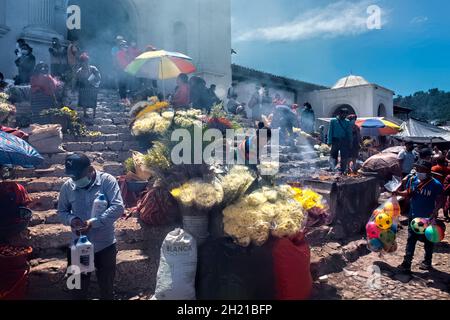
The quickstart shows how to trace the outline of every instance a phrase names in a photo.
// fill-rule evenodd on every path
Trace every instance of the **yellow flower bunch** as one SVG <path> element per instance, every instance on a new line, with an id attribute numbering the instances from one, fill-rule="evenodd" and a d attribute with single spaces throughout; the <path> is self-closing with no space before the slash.
<path id="1" fill-rule="evenodd" d="M 309 210 L 313 208 L 318 208 L 323 209 L 325 208 L 323 204 L 323 197 L 315 192 L 309 189 L 307 189 L 293 188 L 296 194 L 295 193 L 294 199 L 301 204 L 304 210 Z"/>
<path id="2" fill-rule="evenodd" d="M 222 186 L 218 183 L 208 183 L 203 181 L 197 180 L 191 180 L 179 188 L 173 189 L 171 192 L 172 196 L 179 201 L 180 204 L 186 207 L 195 207 L 201 210 L 209 210 L 223 201 L 224 193 Z"/>
<path id="3" fill-rule="evenodd" d="M 167 148 L 164 144 L 160 142 L 156 142 L 154 145 L 143 158 L 145 165 L 148 169 L 159 169 L 164 170 L 170 168 L 172 164 L 169 158 L 169 152 Z"/>
<path id="4" fill-rule="evenodd" d="M 174 118 L 174 123 L 179 127 L 183 128 L 188 129 L 195 126 L 201 128 L 203 125 L 201 120 L 199 119 L 202 115 L 201 110 L 191 109 L 190 110 L 184 111 L 177 111 Z"/>
<path id="5" fill-rule="evenodd" d="M 224 199 L 226 203 L 230 203 L 236 200 L 242 196 L 248 189 L 251 186 L 255 179 L 254 175 L 251 172 L 246 166 L 234 166 L 227 175 L 224 176 L 221 181 L 224 193 Z"/>
<path id="6" fill-rule="evenodd" d="M 252 243 L 259 246 L 264 244 L 268 239 L 271 234 L 277 237 L 286 237 L 295 235 L 302 230 L 303 224 L 305 218 L 301 204 L 293 199 L 294 192 L 290 186 L 281 186 L 283 187 L 273 189 L 267 188 L 263 188 L 243 198 L 238 202 L 228 207 L 224 210 L 224 227 L 225 233 L 234 238 L 237 243 L 242 246 L 247 246 Z"/>
<path id="7" fill-rule="evenodd" d="M 165 109 L 166 109 L 171 105 L 167 102 L 163 101 L 164 102 L 158 102 L 154 103 L 150 102 L 146 107 L 137 114 L 136 119 L 140 120 L 140 119 L 144 117 L 148 114 L 151 113 Z"/>
<path id="8" fill-rule="evenodd" d="M 9 95 L 3 92 L 0 92 L 0 102 L 4 103 L 8 103 Z"/>
<path id="9" fill-rule="evenodd" d="M 161 134 L 166 133 L 172 124 L 173 114 L 172 112 L 166 112 L 162 115 L 155 112 L 147 113 L 147 114 L 135 122 L 132 128 L 133 135 L 137 136 L 150 133 Z"/>

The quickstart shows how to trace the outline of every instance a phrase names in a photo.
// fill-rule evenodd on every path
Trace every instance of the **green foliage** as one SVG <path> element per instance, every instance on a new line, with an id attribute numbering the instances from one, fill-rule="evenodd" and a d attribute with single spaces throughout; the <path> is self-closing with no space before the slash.
<path id="1" fill-rule="evenodd" d="M 131 172 L 135 173 L 136 171 L 135 164 L 133 158 L 127 158 L 129 159 L 125 160 L 124 164 L 127 172 Z"/>
<path id="2" fill-rule="evenodd" d="M 403 107 L 413 109 L 414 111 L 411 115 L 415 118 L 428 121 L 438 120 L 439 121 L 450 121 L 450 92 L 446 92 L 435 88 L 436 89 L 431 89 L 426 92 L 422 91 L 417 92 L 412 95 L 404 97 L 399 96 L 394 100 L 394 104 Z"/>

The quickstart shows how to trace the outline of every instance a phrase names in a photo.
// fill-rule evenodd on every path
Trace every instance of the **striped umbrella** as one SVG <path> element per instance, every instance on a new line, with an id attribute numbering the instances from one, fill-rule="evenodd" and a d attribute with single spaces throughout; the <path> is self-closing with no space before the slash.
<path id="1" fill-rule="evenodd" d="M 401 129 L 398 125 L 390 121 L 382 119 L 376 118 L 371 118 L 367 119 L 361 119 L 356 121 L 356 125 L 361 128 L 361 136 L 384 136 L 395 135 L 399 133 Z"/>
<path id="2" fill-rule="evenodd" d="M 182 73 L 188 74 L 196 72 L 196 69 L 191 60 L 193 59 L 181 53 L 175 52 L 170 52 L 162 50 L 150 51 L 144 53 L 137 57 L 134 61 L 130 63 L 126 69 L 126 72 L 132 75 L 140 78 L 144 78 L 164 80 L 176 78 Z M 165 92 L 164 83 L 163 83 L 163 89 Z"/>
<path id="3" fill-rule="evenodd" d="M 7 132 L 0 131 L 0 165 L 23 166 L 21 167 L 30 168 L 37 165 L 42 163 L 44 159 L 42 157 L 33 147 L 23 140 L 11 134 L 5 133 Z"/>
<path id="4" fill-rule="evenodd" d="M 181 53 L 164 51 L 163 49 L 158 51 L 152 51 L 146 52 L 137 57 L 134 61 L 130 63 L 126 69 L 126 72 L 137 77 L 164 80 L 176 78 L 179 74 L 184 73 L 189 74 L 195 72 L 196 69 L 191 60 L 193 59 Z"/>

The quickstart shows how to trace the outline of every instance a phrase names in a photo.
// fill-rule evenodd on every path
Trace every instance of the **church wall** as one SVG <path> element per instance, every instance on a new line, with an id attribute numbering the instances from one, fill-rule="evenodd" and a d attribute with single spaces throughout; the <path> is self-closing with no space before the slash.
<path id="1" fill-rule="evenodd" d="M 378 107 L 380 103 L 384 104 L 387 110 L 389 116 L 393 116 L 393 101 L 392 94 L 390 91 L 380 88 L 376 90 L 374 85 L 368 85 L 366 86 L 362 86 L 338 89 L 315 91 L 305 95 L 304 99 L 309 101 L 312 105 L 316 113 L 317 117 L 326 118 L 330 118 L 338 106 L 345 104 L 347 104 L 353 107 L 359 117 L 378 117 Z"/>
<path id="2" fill-rule="evenodd" d="M 387 113 L 386 117 L 391 118 L 394 116 L 394 112 L 393 93 L 390 91 L 383 88 L 377 87 L 379 88 L 374 88 L 373 95 L 373 108 L 374 106 L 373 112 L 376 117 L 378 114 L 378 109 L 381 103 L 384 105 Z"/>
<path id="3" fill-rule="evenodd" d="M 208 84 L 217 83 L 219 95 L 224 96 L 231 82 L 231 7 L 230 0 L 167 0 L 163 1 L 155 0 L 125 0 L 131 9 L 131 17 L 136 20 L 138 44 L 142 47 L 151 44 L 159 48 L 170 50 L 184 51 L 193 58 L 198 70 L 198 74 L 204 77 Z M 9 79 L 16 74 L 16 68 L 14 64 L 15 57 L 14 52 L 16 39 L 22 36 L 29 22 L 29 14 L 28 1 L 32 1 L 33 5 L 37 6 L 41 3 L 45 3 L 48 8 L 52 8 L 52 13 L 47 16 L 52 25 L 45 28 L 52 31 L 47 34 L 39 30 L 38 35 L 33 28 L 33 36 L 27 40 L 34 49 L 37 60 L 49 61 L 48 46 L 53 36 L 58 35 L 62 38 L 67 36 L 65 21 L 67 0 L 0 0 L 0 8 L 3 1 L 6 9 L 4 24 L 11 30 L 2 36 L 2 18 L 0 14 L 0 45 L 2 49 L 0 53 L 0 69 Z"/>
<path id="4" fill-rule="evenodd" d="M 139 27 L 139 44 L 143 46 L 150 44 L 167 50 L 180 51 L 192 57 L 200 76 L 204 77 L 209 85 L 213 83 L 217 85 L 217 93 L 224 97 L 231 82 L 231 12 L 229 0 L 194 0 L 187 2 L 183 0 L 157 1 L 133 0 L 138 11 Z"/>

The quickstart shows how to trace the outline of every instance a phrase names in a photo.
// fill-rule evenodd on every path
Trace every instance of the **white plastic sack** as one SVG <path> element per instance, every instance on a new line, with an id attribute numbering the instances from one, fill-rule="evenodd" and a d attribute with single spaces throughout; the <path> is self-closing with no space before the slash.
<path id="1" fill-rule="evenodd" d="M 29 139 L 29 143 L 41 154 L 52 154 L 66 152 L 61 147 L 63 140 L 62 128 L 61 125 L 55 124 L 50 124 L 48 125 L 31 125 L 31 130 Z"/>
<path id="2" fill-rule="evenodd" d="M 195 216 L 183 215 L 183 228 L 188 232 L 195 238 L 198 245 L 203 245 L 209 236 L 208 225 L 209 227 L 209 216 L 205 214 L 201 215 Z"/>
<path id="3" fill-rule="evenodd" d="M 197 264 L 197 245 L 195 239 L 188 233 L 181 229 L 176 229 L 167 235 L 162 245 L 160 263 L 157 275 L 157 281 L 155 294 L 153 300 L 196 300 L 195 283 Z"/>

